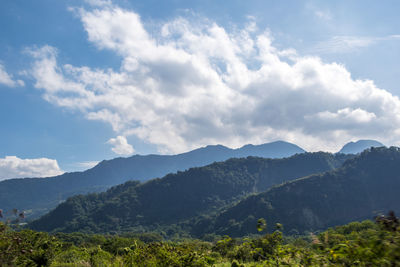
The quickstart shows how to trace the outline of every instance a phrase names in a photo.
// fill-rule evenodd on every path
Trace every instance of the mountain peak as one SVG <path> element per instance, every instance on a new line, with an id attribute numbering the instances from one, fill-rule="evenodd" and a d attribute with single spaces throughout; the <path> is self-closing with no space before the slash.
<path id="1" fill-rule="evenodd" d="M 250 155 L 268 158 L 275 158 L 288 157 L 298 153 L 303 153 L 307 151 L 298 146 L 294 144 L 287 142 L 278 140 L 280 141 L 273 141 L 275 142 L 266 143 L 258 145 L 247 144 L 242 147 L 235 150 L 239 157 L 241 156 Z"/>
<path id="2" fill-rule="evenodd" d="M 361 152 L 371 147 L 380 147 L 384 146 L 383 144 L 375 140 L 359 140 L 355 142 L 350 142 L 344 145 L 342 149 L 338 152 L 340 153 L 349 154 L 356 154 Z"/>

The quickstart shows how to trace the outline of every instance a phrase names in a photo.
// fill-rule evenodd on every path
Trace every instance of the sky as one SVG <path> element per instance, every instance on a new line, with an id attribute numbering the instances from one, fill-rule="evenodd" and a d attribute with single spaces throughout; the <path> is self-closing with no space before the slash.
<path id="1" fill-rule="evenodd" d="M 0 180 L 21 177 L 43 177 L 90 168 L 101 160 L 140 154 L 174 154 L 213 144 L 220 144 L 234 148 L 249 144 L 259 144 L 280 140 L 294 143 L 309 151 L 337 151 L 347 142 L 362 139 L 375 139 L 389 146 L 400 146 L 400 89 L 398 85 L 400 74 L 400 21 L 398 14 L 400 1 L 302 1 L 250 0 L 246 1 L 198 0 L 133 1 L 123 0 L 67 0 L 63 1 L 43 0 L 32 1 L 6 0 L 0 3 Z"/>

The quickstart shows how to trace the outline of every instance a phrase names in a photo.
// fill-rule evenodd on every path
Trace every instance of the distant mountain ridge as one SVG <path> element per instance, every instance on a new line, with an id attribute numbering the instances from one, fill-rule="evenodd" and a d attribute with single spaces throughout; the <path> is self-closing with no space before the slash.
<path id="1" fill-rule="evenodd" d="M 385 146 L 381 143 L 375 140 L 359 140 L 355 142 L 350 142 L 344 145 L 340 151 L 337 153 L 351 154 L 355 154 L 360 153 L 366 149 L 373 147 L 381 147 Z"/>
<path id="2" fill-rule="evenodd" d="M 33 178 L 13 179 L 5 180 L 0 182 L 0 209 L 9 210 L 16 208 L 22 210 L 26 210 L 31 218 L 38 216 L 48 211 L 67 198 L 72 195 L 103 191 L 112 186 L 131 180 L 145 181 L 152 178 L 161 177 L 167 174 L 185 170 L 192 167 L 197 167 L 204 166 L 216 161 L 223 161 L 230 158 L 239 157 L 255 156 L 273 158 L 288 157 L 297 153 L 301 153 L 305 152 L 303 149 L 293 144 L 281 141 L 259 145 L 247 145 L 237 149 L 231 149 L 221 145 L 214 145 L 201 148 L 181 154 L 173 155 L 136 155 L 126 158 L 117 158 L 110 160 L 104 160 L 94 167 L 83 172 L 74 172 L 48 178 Z"/>
<path id="3" fill-rule="evenodd" d="M 59 205 L 56 209 L 29 225 L 32 229 L 48 231 L 83 231 L 92 232 L 145 231 L 160 230 L 172 234 L 177 231 L 186 231 L 194 236 L 200 237 L 206 234 L 241 236 L 256 233 L 257 218 L 265 218 L 271 232 L 277 222 L 283 224 L 284 231 L 294 233 L 323 230 L 328 227 L 346 223 L 356 220 L 371 219 L 374 215 L 385 214 L 389 209 L 400 213 L 400 147 L 380 147 L 368 149 L 358 155 L 332 154 L 320 152 L 299 154 L 286 159 L 266 159 L 250 157 L 245 159 L 233 159 L 168 175 L 161 179 L 155 179 L 145 183 L 129 182 L 112 188 L 105 193 L 76 196 Z"/>
<path id="4" fill-rule="evenodd" d="M 220 145 L 211 145 L 193 150 L 185 153 L 174 155 L 136 155 L 126 158 L 118 158 L 111 160 L 101 162 L 91 170 L 101 173 L 108 172 L 109 177 L 117 181 L 106 185 L 113 185 L 120 184 L 129 180 L 135 180 L 144 181 L 152 178 L 161 177 L 169 173 L 173 173 L 177 171 L 182 171 L 192 167 L 198 167 L 207 165 L 214 162 L 223 161 L 232 158 L 239 158 L 253 156 L 268 158 L 278 158 L 289 157 L 295 154 L 307 152 L 305 150 L 296 145 L 282 141 L 273 142 L 259 145 L 246 145 L 237 149 L 233 149 Z M 158 168 L 153 168 L 155 163 Z M 124 175 L 129 177 L 123 177 Z"/>
<path id="5" fill-rule="evenodd" d="M 347 159 L 352 157 L 342 154 L 319 153 L 304 153 L 281 159 L 268 159 L 253 157 L 227 160 L 202 167 L 192 168 L 184 172 L 169 174 L 161 179 L 154 179 L 142 184 L 135 182 L 130 182 L 114 187 L 103 193 L 72 197 L 44 216 L 29 225 L 35 229 L 49 231 L 88 231 L 97 232 L 138 230 L 161 225 L 171 226 L 200 215 L 213 213 L 252 193 L 262 192 L 273 186 L 304 176 L 337 168 Z"/>

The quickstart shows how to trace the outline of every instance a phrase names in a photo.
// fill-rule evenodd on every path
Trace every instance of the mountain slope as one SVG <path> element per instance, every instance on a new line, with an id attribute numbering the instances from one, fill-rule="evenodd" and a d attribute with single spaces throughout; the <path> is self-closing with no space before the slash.
<path id="1" fill-rule="evenodd" d="M 147 155 L 145 156 L 137 155 L 127 158 L 119 158 L 103 161 L 93 168 L 83 172 L 66 173 L 55 177 L 45 178 L 37 178 L 11 179 L 0 182 L 0 209 L 9 210 L 15 208 L 28 211 L 30 217 L 36 217 L 50 210 L 70 196 L 80 194 L 103 191 L 112 186 L 131 180 L 145 181 L 152 178 L 161 177 L 169 173 L 187 169 L 191 167 L 203 166 L 211 163 L 215 161 L 222 161 L 234 157 L 260 156 L 263 157 L 283 157 L 290 156 L 297 153 L 302 153 L 305 151 L 298 146 L 285 142 L 280 141 L 257 146 L 251 146 L 251 149 L 247 146 L 237 149 L 231 149 L 220 145 L 214 146 L 209 146 L 184 153 L 176 155 Z"/>
<path id="2" fill-rule="evenodd" d="M 272 188 L 266 192 L 251 196 L 247 198 L 218 216 L 214 221 L 212 231 L 221 234 L 227 233 L 238 236 L 256 232 L 255 226 L 258 218 L 265 218 L 271 230 L 277 222 L 283 224 L 285 230 L 289 232 L 324 229 L 330 226 L 347 223 L 351 221 L 371 218 L 380 213 L 386 213 L 390 210 L 400 211 L 400 148 L 382 148 L 374 148 L 365 151 L 358 156 L 345 162 L 341 168 L 322 174 L 318 174 L 303 178 Z"/>
<path id="3" fill-rule="evenodd" d="M 204 167 L 192 168 L 187 171 L 168 175 L 161 179 L 154 179 L 142 184 L 130 182 L 112 188 L 104 193 L 69 198 L 66 202 L 59 205 L 56 209 L 29 225 L 35 229 L 49 231 L 57 230 L 66 231 L 86 231 L 101 232 L 123 230 L 131 230 L 160 225 L 171 225 L 199 215 L 213 212 L 242 198 L 251 193 L 262 192 L 274 185 L 307 175 L 333 169 L 341 165 L 348 156 L 320 152 L 318 153 L 305 153 L 282 159 L 266 159 L 253 157 L 238 159 L 231 159 L 227 161 L 212 164 Z"/>
<path id="4" fill-rule="evenodd" d="M 354 142 L 350 142 L 344 145 L 343 148 L 337 153 L 351 154 L 355 154 L 360 153 L 366 149 L 373 147 L 381 147 L 385 146 L 381 143 L 377 141 L 373 140 L 361 140 Z"/>

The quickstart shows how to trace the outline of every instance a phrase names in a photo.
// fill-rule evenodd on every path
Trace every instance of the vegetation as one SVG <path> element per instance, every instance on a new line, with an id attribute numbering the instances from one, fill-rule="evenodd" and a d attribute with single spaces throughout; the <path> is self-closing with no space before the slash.
<path id="1" fill-rule="evenodd" d="M 344 156 L 325 153 L 306 153 L 283 159 L 266 159 L 250 157 L 245 159 L 233 159 L 199 168 L 194 168 L 145 183 L 129 182 L 111 189 L 104 193 L 73 197 L 39 220 L 33 222 L 28 226 L 37 230 L 70 232 L 81 231 L 89 233 L 156 232 L 167 238 L 190 237 L 202 238 L 208 234 L 227 235 L 237 237 L 258 233 L 254 226 L 259 218 L 265 218 L 272 226 L 280 222 L 286 227 L 282 230 L 287 234 L 297 233 L 302 234 L 308 231 L 315 231 L 357 220 L 369 219 L 388 210 L 399 211 L 400 196 L 398 192 L 400 188 L 398 176 L 400 172 L 400 152 L 398 148 L 373 148 L 347 160 L 338 168 L 339 158 Z M 305 175 L 318 172 L 324 169 L 332 169 L 330 171 L 296 179 Z"/>
<path id="2" fill-rule="evenodd" d="M 25 212 L 16 210 L 8 211 L 0 210 L 0 216 L 6 223 L 0 222 L 0 266 L 220 266 L 400 266 L 400 221 L 392 210 L 387 216 L 377 215 L 373 221 L 354 222 L 320 231 L 328 227 L 373 216 L 389 209 L 398 210 L 400 200 L 399 191 L 400 148 L 371 148 L 355 157 L 351 157 L 342 164 L 346 156 L 323 153 L 308 153 L 277 160 L 250 157 L 246 159 L 233 159 L 200 168 L 195 168 L 143 183 L 132 181 L 112 188 L 104 193 L 73 197 L 44 217 L 27 226 L 52 231 L 47 233 L 24 229 Z M 314 173 L 322 169 L 334 169 L 327 172 L 296 179 L 308 172 Z"/>
<path id="3" fill-rule="evenodd" d="M 249 145 L 239 149 L 232 149 L 222 146 L 209 146 L 178 155 L 135 155 L 128 158 L 119 158 L 103 161 L 93 168 L 83 172 L 66 173 L 58 176 L 45 178 L 11 179 L 0 182 L 0 198 L 1 208 L 7 210 L 11 210 L 15 208 L 26 211 L 30 218 L 38 217 L 46 213 L 71 196 L 81 194 L 104 191 L 111 187 L 125 182 L 131 180 L 145 181 L 157 177 L 162 177 L 171 172 L 182 171 L 192 167 L 204 166 L 215 161 L 222 161 L 234 157 L 240 157 L 255 156 L 275 158 L 278 157 L 286 157 L 305 151 L 295 145 L 284 142 L 275 142 L 256 146 Z"/>
<path id="4" fill-rule="evenodd" d="M 258 218 L 265 218 L 268 223 L 282 223 L 285 227 L 285 233 L 303 233 L 307 231 L 314 231 L 346 223 L 351 221 L 368 219 L 383 213 L 388 210 L 399 211 L 400 197 L 399 193 L 400 187 L 400 152 L 399 148 L 374 148 L 365 151 L 358 156 L 346 161 L 341 168 L 321 174 L 316 174 L 277 186 L 265 192 L 251 196 L 223 212 L 214 219 L 213 232 L 221 235 L 226 234 L 234 236 L 241 236 L 257 232 L 254 227 Z"/>
<path id="5" fill-rule="evenodd" d="M 343 226 L 339 226 L 320 233 L 311 233 L 306 236 L 284 236 L 280 230 L 283 226 L 278 224 L 274 232 L 256 236 L 243 238 L 233 238 L 226 236 L 212 242 L 192 239 L 188 240 L 161 241 L 157 235 L 153 234 L 137 235 L 128 234 L 124 236 L 112 235 L 98 235 L 78 233 L 59 233 L 54 235 L 30 230 L 14 231 L 0 222 L 0 266 L 7 266 L 400 266 L 400 223 L 392 211 L 388 216 L 377 217 L 376 221 L 353 222 Z M 264 231 L 268 224 L 261 218 L 257 227 L 260 231 Z"/>
<path id="6" fill-rule="evenodd" d="M 37 230 L 70 232 L 79 231 L 90 232 L 153 231 L 157 229 L 167 232 L 171 235 L 184 230 L 195 235 L 201 235 L 207 232 L 207 228 L 210 224 L 209 220 L 214 214 L 251 194 L 262 192 L 275 185 L 307 175 L 333 169 L 341 165 L 349 156 L 341 154 L 333 155 L 326 152 L 298 154 L 289 158 L 279 159 L 268 159 L 251 157 L 238 159 L 231 159 L 224 162 L 214 163 L 204 167 L 192 168 L 187 171 L 168 175 L 161 179 L 155 179 L 145 183 L 129 182 L 112 188 L 105 193 L 76 196 L 59 205 L 56 209 L 36 221 L 32 222 L 29 226 Z"/>

